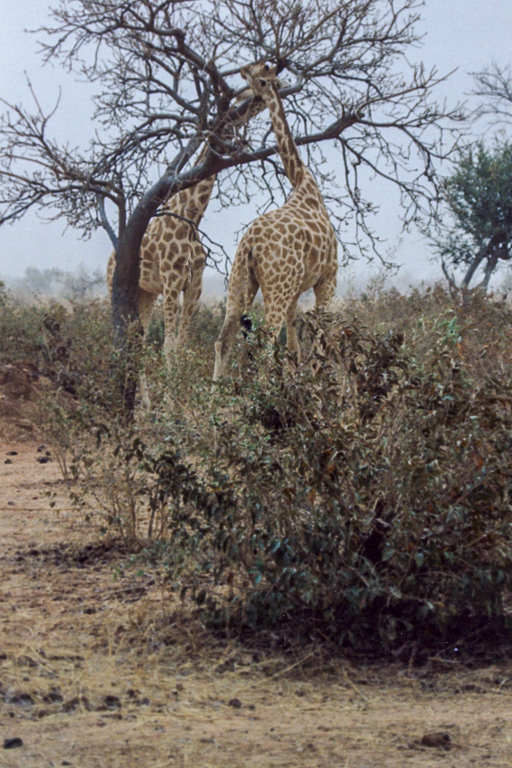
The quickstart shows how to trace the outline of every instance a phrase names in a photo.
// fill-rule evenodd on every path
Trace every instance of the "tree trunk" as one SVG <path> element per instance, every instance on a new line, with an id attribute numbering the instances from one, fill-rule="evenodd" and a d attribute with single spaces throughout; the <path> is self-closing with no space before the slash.
<path id="1" fill-rule="evenodd" d="M 487 252 L 487 247 L 484 247 L 477 253 L 470 265 L 462 281 L 462 289 L 467 290 L 472 279 L 477 269 L 485 257 Z"/>
<path id="2" fill-rule="evenodd" d="M 116 353 L 113 363 L 114 387 L 116 391 L 116 404 L 126 421 L 131 421 L 135 407 L 137 386 L 141 361 L 141 353 L 142 329 L 140 325 L 138 311 L 138 289 L 140 274 L 140 250 L 142 239 L 152 216 L 156 211 L 160 203 L 160 196 L 156 193 L 152 200 L 146 197 L 138 204 L 126 225 L 119 241 L 116 256 L 116 263 L 112 284 L 111 309 Z"/>
<path id="3" fill-rule="evenodd" d="M 480 286 L 486 294 L 491 276 L 495 269 L 497 265 L 498 261 L 498 256 L 495 252 L 487 256 L 487 263 L 485 269 L 485 274 L 484 279 L 481 283 Z"/>

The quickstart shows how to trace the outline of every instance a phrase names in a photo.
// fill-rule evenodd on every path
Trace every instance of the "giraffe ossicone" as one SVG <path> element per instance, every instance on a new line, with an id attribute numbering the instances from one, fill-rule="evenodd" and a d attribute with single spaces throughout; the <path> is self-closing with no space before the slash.
<path id="1" fill-rule="evenodd" d="M 230 354 L 241 316 L 248 312 L 260 287 L 262 291 L 266 325 L 271 329 L 271 337 L 275 338 L 285 321 L 288 347 L 293 351 L 300 351 L 295 323 L 298 298 L 313 287 L 316 308 L 327 308 L 335 295 L 338 263 L 336 237 L 320 191 L 313 176 L 301 159 L 291 133 L 278 91 L 279 83 L 276 76 L 276 68 L 263 63 L 242 67 L 241 73 L 253 92 L 261 97 L 269 111 L 280 157 L 292 186 L 292 193 L 284 205 L 257 218 L 245 232 L 237 248 L 229 281 L 225 320 L 215 347 L 214 381 L 225 375 Z"/>

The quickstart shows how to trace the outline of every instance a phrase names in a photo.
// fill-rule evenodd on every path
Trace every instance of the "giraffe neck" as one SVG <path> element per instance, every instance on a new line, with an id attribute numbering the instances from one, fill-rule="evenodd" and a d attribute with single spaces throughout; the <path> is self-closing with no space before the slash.
<path id="1" fill-rule="evenodd" d="M 194 222 L 195 224 L 199 224 L 209 203 L 216 175 L 213 175 L 209 177 L 184 190 L 183 190 L 169 198 L 163 206 L 163 210 L 179 215 Z M 204 160 L 209 148 L 208 144 L 206 144 L 200 154 L 195 164 L 196 167 Z"/>
<path id="2" fill-rule="evenodd" d="M 273 128 L 277 141 L 279 153 L 285 169 L 286 174 L 295 190 L 303 181 L 305 174 L 305 165 L 301 159 L 291 133 L 285 114 L 281 100 L 276 90 L 272 88 L 271 93 L 267 95 L 266 100 L 270 115 Z"/>
<path id="3" fill-rule="evenodd" d="M 174 195 L 164 204 L 163 209 L 171 213 L 177 214 L 198 224 L 201 220 L 209 203 L 216 176 L 213 175 Z"/>
<path id="4" fill-rule="evenodd" d="M 213 175 L 170 197 L 162 207 L 164 211 L 176 214 L 192 221 L 198 226 L 204 214 L 209 202 L 215 181 L 217 175 Z M 245 124 L 253 117 L 261 112 L 264 104 L 263 99 L 251 105 L 248 111 L 242 119 L 240 123 Z M 206 141 L 194 166 L 195 167 L 203 162 L 210 148 L 208 141 Z M 227 130 L 231 130 L 233 126 L 228 124 Z"/>

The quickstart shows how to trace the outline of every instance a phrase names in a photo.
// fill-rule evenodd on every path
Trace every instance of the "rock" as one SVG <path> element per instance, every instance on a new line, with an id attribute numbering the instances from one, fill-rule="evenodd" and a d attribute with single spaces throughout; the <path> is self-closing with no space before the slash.
<path id="1" fill-rule="evenodd" d="M 104 702 L 105 706 L 109 709 L 114 709 L 122 707 L 119 697 L 111 694 L 105 696 Z"/>
<path id="2" fill-rule="evenodd" d="M 81 705 L 86 711 L 90 711 L 90 705 L 88 700 L 86 696 L 83 695 L 79 697 L 77 696 L 63 703 L 62 707 L 62 711 L 68 713 L 76 711 Z"/>
<path id="3" fill-rule="evenodd" d="M 4 462 L 4 464 L 11 464 L 13 463 L 11 459 L 6 459 Z"/>
<path id="4" fill-rule="evenodd" d="M 233 698 L 228 701 L 228 706 L 235 708 L 242 708 L 242 703 L 240 699 L 236 698 Z"/>
<path id="5" fill-rule="evenodd" d="M 29 431 L 33 431 L 35 428 L 34 424 L 31 421 L 27 419 L 23 419 L 19 418 L 13 423 L 20 429 L 21 429 Z"/>
<path id="6" fill-rule="evenodd" d="M 4 749 L 11 749 L 21 747 L 23 746 L 23 742 L 21 738 L 17 737 L 12 737 L 14 738 L 5 738 L 4 741 L 3 745 Z"/>
<path id="7" fill-rule="evenodd" d="M 51 689 L 43 698 L 44 703 L 60 703 L 63 701 L 63 697 L 61 693 L 56 689 Z"/>
<path id="8" fill-rule="evenodd" d="M 17 691 L 13 693 L 6 696 L 7 703 L 14 704 L 24 707 L 30 706 L 34 705 L 34 700 L 30 694 L 23 692 Z"/>
<path id="9" fill-rule="evenodd" d="M 2 388 L 4 396 L 12 400 L 21 400 L 25 401 L 30 400 L 33 394 L 32 376 L 29 372 L 12 364 L 7 364 L 0 367 L 0 387 Z"/>
<path id="10" fill-rule="evenodd" d="M 421 745 L 429 747 L 441 747 L 447 749 L 449 749 L 451 745 L 451 741 L 449 733 L 444 732 L 433 732 L 424 734 L 421 740 Z"/>

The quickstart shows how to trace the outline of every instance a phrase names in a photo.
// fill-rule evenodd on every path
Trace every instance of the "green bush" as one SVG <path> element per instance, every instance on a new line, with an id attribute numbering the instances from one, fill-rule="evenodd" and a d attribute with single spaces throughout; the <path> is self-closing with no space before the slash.
<path id="1" fill-rule="evenodd" d="M 437 287 L 404 295 L 391 291 L 351 299 L 337 314 L 304 314 L 298 326 L 304 358 L 299 363 L 279 344 L 272 348 L 261 328 L 235 350 L 232 379 L 225 379 L 211 394 L 212 348 L 221 315 L 200 310 L 192 330 L 198 337 L 176 357 L 169 371 L 155 357 L 149 371 L 155 404 L 150 414 L 140 413 L 129 429 L 119 425 L 105 406 L 108 375 L 100 360 L 107 355 L 105 316 L 92 307 L 68 321 L 88 359 L 71 352 L 67 367 L 79 366 L 80 380 L 74 411 L 62 412 L 78 485 L 74 490 L 88 514 L 100 513 L 105 528 L 146 541 L 148 559 L 159 557 L 169 582 L 180 594 L 192 596 L 205 621 L 217 630 L 244 637 L 255 635 L 287 641 L 323 641 L 377 655 L 412 648 L 441 648 L 467 637 L 497 637 L 511 630 L 505 605 L 511 588 L 512 381 L 511 312 L 506 305 L 475 293 L 461 301 Z"/>
<path id="2" fill-rule="evenodd" d="M 375 649 L 418 640 L 435 644 L 469 622 L 473 628 L 488 619 L 493 627 L 504 626 L 503 593 L 511 587 L 512 515 L 509 500 L 512 477 L 512 377 L 509 370 L 477 387 L 464 369 L 452 328 L 443 327 L 443 336 L 432 344 L 428 369 L 401 353 L 401 334 L 374 335 L 351 324 L 319 318 L 318 332 L 323 348 L 313 353 L 314 376 L 309 366 L 290 373 L 287 355 L 278 349 L 264 376 L 247 382 L 237 404 L 233 399 L 230 419 L 218 422 L 216 473 L 222 467 L 231 493 L 236 492 L 236 506 L 229 495 L 229 512 L 222 516 L 222 534 L 212 540 L 224 573 L 240 588 L 229 598 L 212 589 L 209 605 L 212 619 L 242 628 L 263 628 L 309 639 L 327 637 L 336 642 Z"/>

